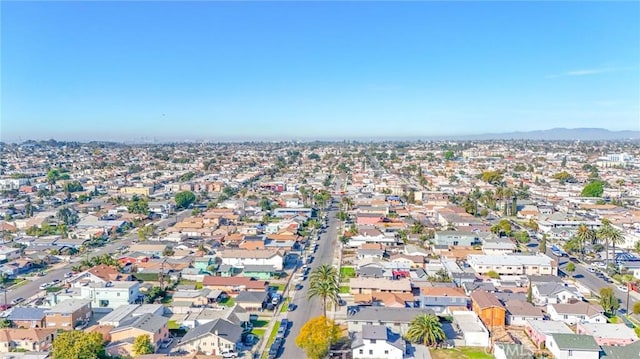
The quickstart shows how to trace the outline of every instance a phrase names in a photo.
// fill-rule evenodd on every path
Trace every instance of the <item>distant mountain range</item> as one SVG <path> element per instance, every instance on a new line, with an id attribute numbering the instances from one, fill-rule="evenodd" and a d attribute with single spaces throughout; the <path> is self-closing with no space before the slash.
<path id="1" fill-rule="evenodd" d="M 456 136 L 443 136 L 436 139 L 478 140 L 580 140 L 584 141 L 603 140 L 636 140 L 640 139 L 640 131 L 632 131 L 628 130 L 622 131 L 612 131 L 601 128 L 552 128 L 554 129 L 519 132 L 498 133 L 474 135 Z"/>

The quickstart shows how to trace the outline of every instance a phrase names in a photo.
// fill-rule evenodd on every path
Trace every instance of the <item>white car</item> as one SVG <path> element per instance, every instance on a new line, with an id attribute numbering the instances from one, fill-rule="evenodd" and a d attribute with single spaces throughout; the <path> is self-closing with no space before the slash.
<path id="1" fill-rule="evenodd" d="M 232 351 L 227 351 L 220 354 L 223 356 L 221 357 L 226 358 L 236 358 L 238 354 Z"/>
<path id="2" fill-rule="evenodd" d="M 628 292 L 628 287 L 624 285 L 620 285 L 619 284 L 618 289 L 623 292 Z"/>
<path id="3" fill-rule="evenodd" d="M 595 273 L 596 271 L 596 269 L 592 267 L 588 267 L 587 270 L 588 272 Z"/>
<path id="4" fill-rule="evenodd" d="M 594 266 L 600 268 L 604 268 L 606 267 L 605 263 L 601 262 L 595 262 L 591 264 Z"/>

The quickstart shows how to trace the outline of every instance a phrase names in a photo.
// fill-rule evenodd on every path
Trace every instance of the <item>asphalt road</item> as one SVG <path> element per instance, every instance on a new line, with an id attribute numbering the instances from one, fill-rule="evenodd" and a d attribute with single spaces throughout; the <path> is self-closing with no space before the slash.
<path id="1" fill-rule="evenodd" d="M 23 298 L 27 299 L 43 291 L 38 288 L 42 284 L 51 282 L 56 279 L 63 282 L 65 273 L 70 272 L 72 267 L 77 263 L 85 259 L 85 255 L 78 255 L 72 258 L 71 262 L 58 269 L 49 271 L 46 275 L 33 280 L 28 278 L 28 283 L 17 288 L 7 290 L 6 302 L 10 302 L 17 298 Z M 89 253 L 90 257 L 100 256 L 106 253 L 110 254 L 115 253 L 117 248 L 121 246 L 128 246 L 138 238 L 136 231 L 134 230 L 123 238 L 114 240 L 105 245 L 94 250 Z M 176 219 L 175 214 L 168 218 L 157 222 L 156 224 L 158 231 L 162 231 L 175 223 Z M 177 214 L 180 221 L 190 215 L 190 210 L 186 210 Z M 5 303 L 3 293 L 0 297 L 0 303 Z"/>
<path id="2" fill-rule="evenodd" d="M 598 295 L 601 289 L 607 287 L 613 288 L 616 297 L 620 299 L 620 309 L 627 309 L 627 292 L 624 292 L 618 289 L 618 284 L 614 283 L 608 283 L 588 271 L 586 266 L 579 262 L 574 262 L 575 266 L 575 271 L 572 273 L 568 273 L 565 269 L 570 260 L 566 257 L 557 257 L 553 254 L 552 254 L 550 249 L 547 249 L 547 255 L 558 260 L 559 269 L 568 275 L 570 275 L 582 285 L 590 290 L 593 294 Z M 629 296 L 629 311 L 632 310 L 633 305 L 636 301 L 633 296 Z"/>
<path id="3" fill-rule="evenodd" d="M 292 312 L 288 312 L 279 318 L 287 318 L 291 323 L 289 333 L 286 338 L 284 348 L 280 357 L 286 359 L 298 359 L 305 358 L 307 354 L 295 345 L 295 339 L 298 335 L 301 327 L 312 318 L 322 315 L 322 304 L 319 298 L 307 299 L 308 279 L 299 283 L 303 285 L 301 290 L 296 291 L 292 296 L 292 303 L 296 304 L 297 308 Z M 331 265 L 334 258 L 338 232 L 340 221 L 335 218 L 337 211 L 333 210 L 328 212 L 329 223 L 325 232 L 321 235 L 321 239 L 318 241 L 319 247 L 317 251 L 314 255 L 314 260 L 309 266 L 311 270 L 323 264 L 327 264 Z"/>

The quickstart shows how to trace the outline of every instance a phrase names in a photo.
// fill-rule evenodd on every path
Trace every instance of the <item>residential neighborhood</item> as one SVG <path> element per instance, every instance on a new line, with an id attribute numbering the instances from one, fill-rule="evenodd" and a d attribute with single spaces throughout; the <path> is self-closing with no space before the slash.
<path id="1" fill-rule="evenodd" d="M 327 328 L 324 356 L 335 358 L 627 358 L 640 350 L 640 147 L 634 142 L 475 141 L 339 143 L 124 144 L 29 141 L 1 145 L 0 268 L 2 275 L 0 357 L 52 358 L 70 342 L 67 336 L 92 336 L 107 356 L 122 358 L 208 357 L 281 358 L 309 358 L 310 327 L 318 317 Z"/>

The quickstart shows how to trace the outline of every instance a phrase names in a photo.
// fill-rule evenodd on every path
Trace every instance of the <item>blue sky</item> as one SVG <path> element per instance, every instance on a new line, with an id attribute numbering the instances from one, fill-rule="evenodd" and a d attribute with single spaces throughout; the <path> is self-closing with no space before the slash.
<path id="1" fill-rule="evenodd" d="M 420 136 L 470 134 L 545 129 L 557 127 L 593 127 L 640 130 L 640 2 L 173 2 L 1 2 L 1 81 L 2 89 L 0 139 L 140 139 L 290 139 L 383 136 Z"/>

